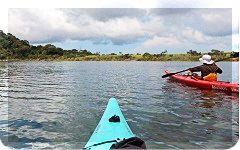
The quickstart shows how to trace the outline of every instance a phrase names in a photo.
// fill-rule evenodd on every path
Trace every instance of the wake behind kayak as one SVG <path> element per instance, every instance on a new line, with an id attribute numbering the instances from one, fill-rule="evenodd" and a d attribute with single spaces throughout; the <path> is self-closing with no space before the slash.
<path id="1" fill-rule="evenodd" d="M 118 149 L 118 148 L 122 149 L 126 148 L 135 149 L 146 149 L 145 142 L 140 139 L 136 137 L 135 136 L 132 132 L 125 119 L 120 109 L 116 99 L 115 98 L 111 98 L 108 103 L 103 115 L 99 123 L 84 148 L 84 149 L 93 150 L 101 150 Z"/>

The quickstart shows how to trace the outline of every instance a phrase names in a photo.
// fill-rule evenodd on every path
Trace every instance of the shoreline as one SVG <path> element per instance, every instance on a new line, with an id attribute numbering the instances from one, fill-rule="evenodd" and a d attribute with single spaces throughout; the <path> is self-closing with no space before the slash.
<path id="1" fill-rule="evenodd" d="M 239 52 L 234 52 L 231 50 L 225 50 L 210 49 L 203 52 L 199 52 L 195 50 L 190 49 L 185 53 L 180 52 L 176 53 L 169 53 L 168 50 L 159 51 L 158 53 L 151 53 L 147 52 L 137 53 L 124 53 L 120 52 L 116 53 L 101 54 L 100 52 L 92 52 L 88 50 L 84 49 L 63 49 L 52 44 L 42 45 L 35 46 L 30 44 L 27 40 L 22 40 L 9 33 L 10 34 L 6 34 L 0 30 L 0 40 L 1 38 L 0 47 L 0 62 L 17 61 L 165 61 L 163 62 L 170 61 L 184 61 L 191 62 L 198 61 L 201 56 L 205 54 L 211 55 L 212 59 L 213 60 L 217 61 L 221 60 L 233 62 L 234 61 L 239 61 Z M 9 45 L 8 43 L 12 43 Z"/>
<path id="2" fill-rule="evenodd" d="M 41 59 L 43 60 L 35 59 L 11 59 L 9 60 L 0 60 L 0 62 L 17 62 L 34 61 L 39 62 L 43 61 L 50 62 L 64 62 L 62 61 L 67 62 L 200 62 L 197 60 L 188 60 L 190 61 L 184 60 L 68 60 L 62 59 L 64 60 L 52 59 Z M 239 62 L 239 59 L 235 59 L 233 60 L 229 60 L 217 61 L 220 62 Z"/>

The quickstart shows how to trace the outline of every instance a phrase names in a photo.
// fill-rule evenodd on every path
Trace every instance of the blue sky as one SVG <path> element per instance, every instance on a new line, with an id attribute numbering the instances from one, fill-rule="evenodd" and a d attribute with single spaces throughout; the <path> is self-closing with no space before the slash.
<path id="1" fill-rule="evenodd" d="M 166 49 L 170 53 L 184 53 L 191 49 L 204 52 L 214 49 L 227 50 L 231 50 L 232 42 L 232 34 L 237 31 L 232 30 L 232 9 L 210 8 L 203 9 L 199 8 L 161 8 L 149 9 L 127 8 L 101 8 L 89 9 L 85 8 L 79 9 L 33 9 L 20 8 L 16 9 L 9 9 L 9 32 L 22 39 L 25 39 L 34 45 L 51 43 L 59 47 L 66 49 L 86 49 L 93 52 L 108 53 L 117 52 L 130 53 L 142 53 L 146 52 L 153 53 L 160 53 Z"/>

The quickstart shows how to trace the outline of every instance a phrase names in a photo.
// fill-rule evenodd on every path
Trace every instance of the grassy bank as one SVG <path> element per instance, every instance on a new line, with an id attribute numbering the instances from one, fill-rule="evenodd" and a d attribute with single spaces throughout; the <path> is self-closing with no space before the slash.
<path id="1" fill-rule="evenodd" d="M 58 60 L 77 61 L 198 61 L 198 59 L 202 56 L 195 56 L 187 54 L 167 54 L 163 56 L 150 55 L 148 56 L 147 57 L 139 54 L 130 54 L 126 55 L 93 55 L 81 57 L 66 57 L 62 56 L 55 59 L 53 60 Z M 233 59 L 226 55 L 226 56 L 213 55 L 213 60 L 220 60 L 224 59 L 224 61 L 233 61 Z M 239 59 L 234 59 L 237 60 Z"/>
<path id="2" fill-rule="evenodd" d="M 152 55 L 145 56 L 141 54 L 135 54 L 115 55 L 108 55 L 104 54 L 106 55 L 97 55 L 77 56 L 71 56 L 71 57 L 63 55 L 64 56 L 46 56 L 36 57 L 32 57 L 21 59 L 11 58 L 7 60 L 14 61 L 26 60 L 24 61 L 31 60 L 35 60 L 39 61 L 43 60 L 52 61 L 198 61 L 201 56 L 202 55 L 196 56 L 188 54 L 166 54 L 163 56 L 151 54 Z M 237 58 L 230 58 L 230 54 L 226 54 L 224 55 L 212 55 L 212 59 L 216 61 L 222 60 L 223 61 L 239 61 L 239 59 Z"/>

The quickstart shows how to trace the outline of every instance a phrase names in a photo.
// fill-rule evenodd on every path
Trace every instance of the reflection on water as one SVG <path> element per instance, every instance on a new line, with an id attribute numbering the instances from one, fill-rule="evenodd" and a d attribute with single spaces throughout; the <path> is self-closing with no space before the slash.
<path id="1" fill-rule="evenodd" d="M 96 62 L 6 62 L 0 64 L 0 100 L 1 112 L 0 125 L 1 129 L 0 133 L 0 137 L 4 144 L 16 148 L 67 148 L 71 149 L 76 148 L 82 148 L 95 128 L 106 106 L 107 102 L 110 97 L 116 97 L 121 108 L 128 122 L 134 133 L 145 140 L 148 148 L 227 148 L 232 146 L 238 140 L 238 96 L 219 92 L 209 91 L 204 91 L 172 82 L 161 77 L 166 68 L 172 71 L 176 71 L 197 65 L 197 62 Z M 222 67 L 225 74 L 219 76 L 220 80 L 231 81 L 238 81 L 237 67 L 238 63 L 223 62 L 218 65 Z M 232 65 L 233 71 L 227 71 Z"/>

